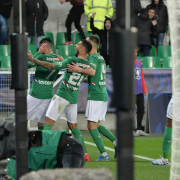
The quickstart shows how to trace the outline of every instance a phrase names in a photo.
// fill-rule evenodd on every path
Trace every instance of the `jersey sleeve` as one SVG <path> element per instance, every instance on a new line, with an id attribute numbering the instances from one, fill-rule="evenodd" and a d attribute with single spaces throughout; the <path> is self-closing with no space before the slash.
<path id="1" fill-rule="evenodd" d="M 36 64 L 32 62 L 28 61 L 28 69 L 35 67 L 36 67 Z"/>
<path id="2" fill-rule="evenodd" d="M 59 70 L 67 68 L 67 64 L 71 64 L 72 60 L 71 58 L 68 58 L 66 59 L 61 62 L 54 62 L 54 63 L 56 70 Z"/>
<path id="3" fill-rule="evenodd" d="M 92 67 L 95 71 L 97 67 L 97 61 L 93 59 L 91 59 L 89 63 L 90 63 L 90 67 Z"/>
<path id="4" fill-rule="evenodd" d="M 39 52 L 37 52 L 32 56 L 35 58 L 39 56 L 40 55 L 42 54 L 38 51 Z"/>

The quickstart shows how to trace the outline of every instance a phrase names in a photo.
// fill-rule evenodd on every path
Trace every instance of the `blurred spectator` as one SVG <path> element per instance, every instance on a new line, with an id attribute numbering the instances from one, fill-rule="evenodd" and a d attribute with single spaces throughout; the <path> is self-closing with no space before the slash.
<path id="1" fill-rule="evenodd" d="M 152 0 L 151 4 L 149 4 L 146 8 L 148 11 L 151 8 L 155 9 L 156 19 L 159 26 L 159 35 L 155 40 L 156 45 L 161 46 L 159 45 L 163 45 L 164 36 L 166 31 L 166 28 L 168 24 L 168 13 L 166 5 L 163 2 L 163 0 Z"/>
<path id="2" fill-rule="evenodd" d="M 48 16 L 48 8 L 44 0 L 25 0 L 26 2 L 26 26 L 28 34 L 28 44 L 30 44 L 32 36 L 33 37 L 34 37 L 35 43 L 37 50 L 39 47 L 39 43 L 42 38 L 40 37 L 45 34 L 43 30 L 44 20 L 45 22 Z"/>
<path id="3" fill-rule="evenodd" d="M 102 30 L 104 30 L 104 22 L 106 18 L 106 17 L 111 18 L 113 17 L 114 12 L 111 0 L 85 0 L 84 5 L 85 14 L 88 16 L 87 29 L 88 32 L 92 31 L 90 27 L 90 20 L 93 12 L 96 12 L 96 15 L 94 21 L 94 25 L 97 29 Z"/>
<path id="4" fill-rule="evenodd" d="M 138 49 L 139 47 L 138 55 L 139 57 L 139 53 L 142 52 L 143 52 L 144 56 L 150 56 L 151 42 L 150 38 L 151 24 L 152 24 L 150 19 L 149 18 L 149 14 L 145 10 L 141 8 L 141 5 L 139 0 L 135 0 L 134 3 L 134 11 L 136 14 L 136 19 L 135 17 L 136 23 L 136 25 L 138 29 Z"/>
<path id="5" fill-rule="evenodd" d="M 99 35 L 100 39 L 100 54 L 104 57 L 106 64 L 106 65 L 110 65 L 109 58 L 109 30 L 110 30 L 112 25 L 112 21 L 111 19 L 106 17 L 105 21 L 104 22 L 104 30 L 100 30 L 94 26 L 94 18 L 96 14 L 96 12 L 93 12 L 91 18 L 90 23 L 90 27 L 92 30 L 93 34 L 95 34 Z"/>
<path id="6" fill-rule="evenodd" d="M 12 0 L 0 0 L 0 45 L 4 44 L 8 44 L 8 39 L 7 32 L 9 27 L 9 23 L 8 20 L 10 17 L 11 10 L 13 3 L 12 5 Z"/>
<path id="7" fill-rule="evenodd" d="M 82 28 L 80 24 L 81 16 L 84 12 L 84 9 L 83 0 L 59 0 L 59 2 L 64 3 L 70 1 L 70 2 L 73 6 L 70 11 L 66 20 L 67 36 L 67 40 L 64 45 L 73 44 L 71 38 L 71 26 L 74 21 L 74 24 L 76 28 L 80 33 L 83 39 L 86 39 L 85 35 Z"/>
<path id="8" fill-rule="evenodd" d="M 139 57 L 139 53 L 142 52 L 143 52 L 144 56 L 150 56 L 151 43 L 151 36 L 154 37 L 156 37 L 158 36 L 157 29 L 156 30 L 157 26 L 155 28 L 155 21 L 151 22 L 151 20 L 147 11 L 146 10 L 141 8 L 141 5 L 139 0 L 135 0 L 134 3 L 134 11 L 136 14 L 136 19 L 135 17 L 136 23 L 136 25 L 138 29 L 138 49 L 139 47 L 138 55 Z M 154 25 L 152 24 L 154 23 Z M 150 33 L 151 35 L 150 37 Z"/>
<path id="9" fill-rule="evenodd" d="M 154 38 L 158 37 L 159 33 L 159 28 L 158 27 L 157 20 L 155 18 L 155 9 L 152 8 L 148 10 L 149 17 L 151 20 L 152 24 L 150 34 L 151 41 L 151 45 L 155 45 Z"/>

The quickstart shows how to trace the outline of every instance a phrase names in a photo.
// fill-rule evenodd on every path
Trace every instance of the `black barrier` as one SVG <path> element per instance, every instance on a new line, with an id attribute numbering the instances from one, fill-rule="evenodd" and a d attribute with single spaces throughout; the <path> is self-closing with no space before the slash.
<path id="1" fill-rule="evenodd" d="M 11 89 L 22 90 L 28 89 L 28 82 L 27 65 L 27 35 L 23 34 L 19 34 L 13 33 L 15 34 L 10 35 L 11 43 L 11 60 L 12 74 Z"/>
<path id="2" fill-rule="evenodd" d="M 110 55 L 112 63 L 112 69 L 114 89 L 113 95 L 113 99 L 111 105 L 117 109 L 117 128 L 118 150 L 118 159 L 117 174 L 118 180 L 133 180 L 133 138 L 132 134 L 133 128 L 133 119 L 134 97 L 134 80 L 133 76 L 134 68 L 134 52 L 136 44 L 137 28 L 130 28 L 132 24 L 132 0 L 122 0 L 120 1 L 116 0 L 116 5 L 117 13 L 115 22 L 115 27 L 111 31 L 110 36 L 111 42 L 110 47 L 111 47 L 110 51 Z"/>

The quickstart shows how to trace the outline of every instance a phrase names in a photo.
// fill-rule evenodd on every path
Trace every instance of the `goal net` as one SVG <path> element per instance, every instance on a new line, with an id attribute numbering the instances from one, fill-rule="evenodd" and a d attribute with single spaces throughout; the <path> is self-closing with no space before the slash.
<path id="1" fill-rule="evenodd" d="M 172 66 L 172 78 L 173 86 L 172 84 L 173 90 L 173 120 L 172 137 L 171 158 L 171 165 L 170 176 L 170 180 L 179 180 L 180 178 L 180 0 L 168 0 L 167 3 L 169 17 L 170 37 L 171 46 Z"/>

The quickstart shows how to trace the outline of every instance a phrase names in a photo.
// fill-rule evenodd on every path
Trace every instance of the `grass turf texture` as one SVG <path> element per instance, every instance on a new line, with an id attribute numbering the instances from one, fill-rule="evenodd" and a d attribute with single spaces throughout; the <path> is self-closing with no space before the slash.
<path id="1" fill-rule="evenodd" d="M 134 179 L 137 180 L 168 180 L 169 178 L 170 170 L 170 166 L 162 166 L 152 165 L 150 160 L 146 160 L 134 157 Z M 153 159 L 161 158 L 159 156 L 160 154 L 162 157 L 162 145 L 163 135 L 151 134 L 150 137 L 135 137 L 134 140 L 134 155 L 137 155 Z M 110 157 L 110 161 L 108 162 L 95 162 L 95 161 L 98 157 L 100 154 L 97 148 L 97 147 L 90 145 L 86 144 L 86 147 L 89 155 L 92 161 L 90 162 L 86 162 L 85 164 L 85 168 L 98 168 L 105 167 L 111 170 L 112 173 L 114 177 L 114 180 L 118 179 L 117 178 L 116 160 L 114 158 L 114 152 L 112 151 L 107 150 L 107 152 Z M 82 131 L 85 141 L 89 142 L 94 143 L 88 131 Z M 114 147 L 112 143 L 104 137 L 102 136 L 104 144 L 107 147 L 114 149 Z"/>

